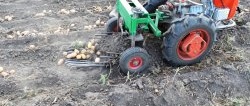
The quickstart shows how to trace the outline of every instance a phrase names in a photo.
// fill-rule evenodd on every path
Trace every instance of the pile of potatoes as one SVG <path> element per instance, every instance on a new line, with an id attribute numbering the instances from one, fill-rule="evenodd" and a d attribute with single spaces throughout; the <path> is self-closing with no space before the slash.
<path id="1" fill-rule="evenodd" d="M 14 17 L 13 15 L 9 15 L 7 16 L 6 16 L 3 18 L 0 17 L 0 22 L 8 21 L 12 21 Z"/>
<path id="2" fill-rule="evenodd" d="M 99 13 L 109 11 L 113 9 L 112 5 L 110 5 L 106 6 L 102 7 L 104 6 L 95 6 L 91 7 L 90 11 L 94 12 L 95 13 Z"/>
<path id="3" fill-rule="evenodd" d="M 63 55 L 65 58 L 70 59 L 85 60 L 89 60 L 95 58 L 95 62 L 100 62 L 100 58 L 99 57 L 101 54 L 101 52 L 96 49 L 97 43 L 96 44 L 94 39 L 91 40 L 86 44 L 84 48 L 78 49 L 74 49 L 74 51 L 70 52 L 64 52 Z"/>
<path id="4" fill-rule="evenodd" d="M 13 70 L 7 71 L 3 69 L 5 68 L 1 67 L 0 68 L 0 78 L 1 76 L 5 78 L 9 76 L 11 74 L 13 74 L 17 71 Z"/>
<path id="5" fill-rule="evenodd" d="M 84 26 L 84 30 L 90 30 L 98 27 L 105 26 L 106 22 L 105 24 L 105 21 L 104 21 L 99 18 L 100 19 L 96 20 L 94 25 L 88 25 Z"/>

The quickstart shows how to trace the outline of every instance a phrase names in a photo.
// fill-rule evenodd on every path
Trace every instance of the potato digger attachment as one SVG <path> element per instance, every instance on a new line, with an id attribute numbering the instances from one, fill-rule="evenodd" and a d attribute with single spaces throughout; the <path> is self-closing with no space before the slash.
<path id="1" fill-rule="evenodd" d="M 87 44 L 83 44 L 83 42 L 79 41 L 75 42 L 71 48 L 62 54 L 66 57 L 66 58 L 64 63 L 71 68 L 78 68 L 93 67 L 97 67 L 110 66 L 111 64 L 115 64 L 115 62 L 119 57 L 120 53 L 110 52 L 109 52 L 105 50 L 101 50 L 99 46 L 97 41 L 103 37 L 101 36 L 107 36 L 108 33 L 103 33 L 105 34 L 96 34 L 95 37 L 90 40 L 89 41 Z"/>
<path id="2" fill-rule="evenodd" d="M 171 66 L 182 66 L 191 65 L 201 61 L 210 51 L 216 39 L 216 31 L 225 28 L 232 27 L 236 25 L 232 19 L 236 13 L 239 0 L 176 0 L 171 0 L 158 7 L 154 13 L 149 13 L 138 0 L 116 0 L 116 6 L 117 16 L 110 18 L 106 24 L 106 33 L 100 34 L 106 36 L 114 36 L 112 35 L 124 36 L 130 39 L 129 47 L 121 53 L 117 53 L 107 52 L 102 56 L 95 55 L 96 58 L 91 61 L 85 58 L 85 60 L 74 59 L 74 55 L 64 62 L 71 67 L 78 67 L 80 68 L 88 66 L 104 66 L 111 63 L 116 59 L 119 63 L 120 69 L 125 73 L 140 73 L 147 70 L 151 63 L 150 60 L 150 56 L 142 44 L 145 44 L 146 37 L 150 35 L 162 39 L 162 49 L 163 57 Z M 74 49 L 68 52 L 74 53 Z"/>

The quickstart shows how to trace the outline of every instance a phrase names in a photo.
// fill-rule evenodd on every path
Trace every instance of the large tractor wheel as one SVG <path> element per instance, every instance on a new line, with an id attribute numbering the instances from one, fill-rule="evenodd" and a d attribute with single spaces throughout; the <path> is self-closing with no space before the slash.
<path id="1" fill-rule="evenodd" d="M 174 22 L 171 26 L 169 32 L 164 35 L 163 48 L 163 55 L 170 65 L 175 66 L 180 66 L 191 65 L 195 63 L 199 62 L 208 54 L 211 49 L 214 42 L 216 36 L 215 25 L 213 21 L 207 17 L 203 15 L 198 15 L 200 16 L 185 16 L 184 19 Z"/>
<path id="2" fill-rule="evenodd" d="M 129 72 L 131 74 L 136 73 L 140 73 L 144 71 L 146 71 L 149 66 L 150 62 L 150 57 L 146 50 L 142 48 L 138 47 L 133 47 L 131 48 L 130 48 L 126 50 L 122 53 L 120 57 L 119 64 L 120 67 L 122 72 L 126 74 Z"/>
<path id="3" fill-rule="evenodd" d="M 120 28 L 118 24 L 118 18 L 117 17 L 114 17 L 110 18 L 107 22 L 105 27 L 105 31 L 109 33 L 107 34 L 110 34 L 114 32 L 120 32 Z"/>

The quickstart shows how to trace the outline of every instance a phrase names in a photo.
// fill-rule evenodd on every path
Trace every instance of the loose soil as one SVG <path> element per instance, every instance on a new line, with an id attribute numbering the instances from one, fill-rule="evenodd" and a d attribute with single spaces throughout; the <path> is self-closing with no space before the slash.
<path id="1" fill-rule="evenodd" d="M 93 6 L 99 6 L 103 8 L 114 4 L 114 0 L 15 0 L 0 0 L 0 18 L 7 16 L 14 16 L 12 20 L 0 22 L 0 65 L 7 72 L 14 70 L 16 72 L 6 77 L 0 77 L 0 106 L 161 106 L 184 105 L 192 106 L 196 105 L 215 106 L 225 105 L 242 106 L 250 104 L 250 37 L 250 14 L 249 10 L 250 4 L 249 0 L 240 0 L 240 7 L 244 9 L 242 13 L 238 14 L 234 19 L 238 25 L 232 28 L 226 29 L 218 32 L 217 41 L 210 54 L 202 62 L 192 66 L 178 67 L 170 67 L 162 58 L 160 48 L 162 40 L 154 37 L 148 39 L 145 47 L 152 57 L 153 61 L 148 73 L 141 75 L 125 76 L 119 71 L 119 67 L 115 66 L 108 68 L 102 67 L 98 68 L 76 69 L 71 69 L 63 65 L 58 67 L 57 62 L 62 56 L 62 52 L 70 47 L 71 43 L 77 41 L 87 42 L 96 33 L 102 32 L 104 28 L 102 26 L 89 30 L 84 30 L 84 26 L 89 25 L 93 25 L 97 19 L 108 20 L 108 14 L 111 10 L 105 9 L 100 12 L 93 10 Z M 111 41 L 118 42 L 113 44 L 115 52 L 124 51 L 125 42 L 119 42 L 120 37 L 114 37 Z M 69 14 L 58 13 L 61 9 L 72 10 Z M 99 81 L 100 77 L 108 75 L 106 80 Z M 35 48 L 30 48 L 30 45 L 35 45 Z M 103 49 L 108 48 L 107 46 L 103 45 Z M 41 15 L 37 15 L 37 13 L 45 13 Z M 107 85 L 101 85 L 103 81 Z"/>

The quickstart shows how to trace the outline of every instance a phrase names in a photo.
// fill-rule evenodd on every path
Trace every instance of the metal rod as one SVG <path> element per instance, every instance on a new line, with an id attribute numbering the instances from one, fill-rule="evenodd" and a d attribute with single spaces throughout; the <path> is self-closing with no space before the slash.
<path id="1" fill-rule="evenodd" d="M 66 59 L 65 62 L 67 61 L 72 62 L 78 61 L 83 62 L 88 62 L 88 60 L 82 60 L 70 59 Z M 89 60 L 89 62 L 90 62 L 90 61 Z"/>
<path id="2" fill-rule="evenodd" d="M 108 34 L 112 34 L 112 32 L 108 33 L 109 32 L 105 33 L 96 34 L 93 36 L 108 36 Z"/>
<path id="3" fill-rule="evenodd" d="M 96 67 L 100 66 L 101 67 L 106 65 L 104 64 L 76 64 L 78 65 L 74 64 L 66 64 L 67 66 L 79 68 L 84 67 Z"/>
<path id="4" fill-rule="evenodd" d="M 65 61 L 65 64 L 71 64 L 69 63 L 74 64 L 93 64 L 91 63 L 98 64 L 104 64 L 109 62 L 107 61 L 101 62 L 95 63 L 97 62 L 87 61 Z"/>
<path id="5" fill-rule="evenodd" d="M 121 53 L 111 52 L 110 53 L 109 51 L 105 53 L 114 54 L 119 54 Z"/>

